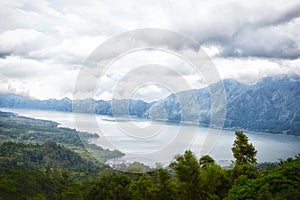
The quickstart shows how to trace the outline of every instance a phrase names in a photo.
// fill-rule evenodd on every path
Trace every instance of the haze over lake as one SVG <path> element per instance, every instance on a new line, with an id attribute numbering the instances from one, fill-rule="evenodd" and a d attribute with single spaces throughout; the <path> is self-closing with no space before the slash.
<path id="1" fill-rule="evenodd" d="M 24 116 L 40 119 L 55 121 L 59 123 L 64 127 L 75 128 L 80 131 L 100 134 L 100 138 L 91 142 L 96 144 L 105 148 L 116 149 L 126 154 L 123 160 L 130 161 L 140 161 L 152 166 L 159 162 L 164 164 L 168 164 L 176 154 L 185 152 L 181 148 L 185 146 L 190 149 L 198 156 L 206 152 L 222 165 L 228 165 L 233 158 L 231 149 L 235 136 L 234 131 L 213 129 L 212 132 L 216 133 L 220 132 L 220 137 L 215 142 L 215 146 L 209 149 L 204 150 L 202 147 L 208 133 L 208 128 L 202 127 L 198 127 L 187 125 L 172 125 L 160 123 L 152 123 L 152 128 L 157 131 L 148 137 L 137 137 L 131 135 L 130 131 L 124 132 L 123 127 L 130 127 L 130 121 L 122 119 L 117 121 L 112 117 L 100 115 L 96 115 L 97 123 L 94 123 L 95 115 L 89 114 L 76 114 L 76 124 L 73 113 L 58 112 L 54 111 L 34 110 L 8 109 L 1 108 L 0 111 L 12 112 Z M 268 134 L 270 133 L 249 132 L 245 131 L 246 134 L 258 151 L 257 157 L 259 162 L 272 162 L 276 161 L 297 155 L 300 151 L 300 136 Z M 173 144 L 177 135 L 179 130 L 188 136 L 196 136 L 191 140 L 182 138 L 178 144 Z M 164 149 L 169 145 L 173 145 L 179 148 L 173 148 L 170 156 L 154 154 Z M 148 126 L 152 122 L 136 119 L 131 119 L 136 126 L 143 128 Z M 146 155 L 157 155 L 151 157 Z"/>

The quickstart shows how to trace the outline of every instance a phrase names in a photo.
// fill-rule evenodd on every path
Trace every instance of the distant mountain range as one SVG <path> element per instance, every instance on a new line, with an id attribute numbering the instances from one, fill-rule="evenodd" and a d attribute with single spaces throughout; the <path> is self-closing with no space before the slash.
<path id="1" fill-rule="evenodd" d="M 300 77 L 291 78 L 283 77 L 281 78 L 266 78 L 252 85 L 247 85 L 231 80 L 224 80 L 223 82 L 226 95 L 226 116 L 224 124 L 224 128 L 242 129 L 274 133 L 280 133 L 296 135 L 300 135 Z M 165 114 L 170 121 L 195 121 L 199 120 L 200 124 L 205 126 L 209 125 L 211 112 L 210 107 L 211 105 L 209 88 L 185 91 L 176 94 L 172 94 L 166 98 L 154 104 L 146 113 L 151 112 L 151 118 L 163 118 Z M 190 102 L 194 94 L 198 102 L 198 109 Z M 188 110 L 185 114 L 185 119 L 181 119 L 182 110 Z M 213 86 L 210 89 L 216 91 L 220 89 Z M 164 108 L 165 113 L 161 112 Z M 181 104 L 177 100 L 180 99 Z M 199 113 L 195 112 L 196 109 Z"/>
<path id="2" fill-rule="evenodd" d="M 245 85 L 233 80 L 224 80 L 223 83 L 226 94 L 226 116 L 224 124 L 224 128 L 241 129 L 274 133 L 281 133 L 295 135 L 300 135 L 300 77 L 281 77 L 279 78 L 265 78 L 253 85 Z M 69 112 L 73 111 L 87 113 L 93 113 L 104 115 L 109 115 L 120 116 L 129 115 L 144 118 L 150 118 L 153 120 L 160 120 L 165 119 L 169 122 L 176 123 L 183 122 L 195 122 L 205 126 L 209 125 L 211 114 L 211 96 L 209 91 L 213 90 L 217 91 L 220 84 L 215 84 L 215 87 L 205 88 L 185 91 L 170 95 L 164 99 L 157 102 L 148 103 L 141 100 L 114 100 L 108 101 L 88 99 L 73 102 L 74 106 L 72 108 L 72 100 L 66 98 L 59 100 L 54 99 L 44 100 L 34 100 L 12 94 L 8 94 L 0 95 L 0 107 L 5 108 L 31 109 L 50 110 Z M 191 100 L 195 97 L 197 104 Z"/>

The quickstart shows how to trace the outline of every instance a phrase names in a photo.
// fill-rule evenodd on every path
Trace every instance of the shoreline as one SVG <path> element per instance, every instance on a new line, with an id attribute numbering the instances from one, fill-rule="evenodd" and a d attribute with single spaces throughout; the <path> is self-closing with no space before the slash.
<path id="1" fill-rule="evenodd" d="M 258 157 L 259 163 L 272 162 L 276 162 L 280 159 L 284 159 L 288 157 L 292 157 L 298 154 L 298 147 L 300 137 L 294 135 L 276 134 L 261 132 L 247 131 L 246 133 L 250 135 L 250 140 L 262 153 Z M 18 110 L 28 112 L 28 114 L 19 113 L 20 116 L 25 116 L 30 118 L 46 120 L 55 122 L 60 124 L 64 127 L 71 129 L 75 129 L 76 131 L 87 132 L 92 134 L 97 132 L 85 130 L 79 130 L 72 124 L 74 126 L 69 126 L 65 124 L 60 123 L 59 120 L 52 120 L 57 113 L 59 118 L 66 116 L 66 120 L 72 117 L 73 113 L 69 113 L 58 111 L 24 109 L 14 109 L 0 108 L 0 111 L 11 112 L 18 114 Z M 225 162 L 232 160 L 230 150 L 231 146 L 231 142 L 228 143 L 228 139 L 233 141 L 234 135 L 234 131 L 223 128 L 217 130 L 225 131 L 221 133 L 216 145 L 220 147 L 215 147 L 211 150 L 209 154 L 215 159 L 216 163 L 223 162 L 225 159 Z M 111 151 L 118 150 L 126 155 L 133 150 L 130 148 L 134 148 L 133 152 L 138 150 L 140 143 L 137 143 L 138 147 L 129 147 L 128 152 L 123 150 L 119 148 L 113 148 L 113 149 L 103 146 L 99 143 L 95 143 L 91 141 L 88 142 L 97 146 L 102 147 Z M 200 156 L 199 151 L 201 147 L 198 143 L 194 143 L 187 148 L 191 149 L 197 157 Z M 180 126 L 187 127 L 194 125 L 189 124 L 165 124 L 168 129 L 175 130 Z M 269 153 L 275 145 L 282 145 L 281 149 L 277 149 L 273 155 Z M 103 116 L 105 121 L 109 121 L 113 122 L 109 116 L 103 115 L 95 115 L 100 117 Z M 200 130 L 206 131 L 207 127 L 198 126 L 200 133 L 206 134 Z M 123 117 L 121 121 L 125 122 L 131 119 Z M 32 111 L 32 115 L 41 115 L 41 117 L 35 117 L 30 115 L 30 111 Z M 91 114 L 83 113 L 82 116 L 87 116 L 91 116 Z M 133 118 L 133 120 L 146 121 L 148 120 L 139 120 L 139 118 Z M 283 150 L 288 148 L 291 144 L 291 150 Z M 110 126 L 108 123 L 104 123 L 103 126 Z M 46 113 L 51 113 L 50 114 L 50 120 Z M 226 140 L 219 140 L 222 136 Z M 115 142 L 123 142 L 122 139 Z M 155 123 L 162 124 L 159 122 L 152 122 Z M 133 161 L 129 158 L 129 162 Z M 123 155 L 119 158 L 122 159 Z M 271 143 L 269 145 L 269 139 Z M 265 143 L 261 143 L 262 140 Z M 220 149 L 221 147 L 225 150 Z M 226 150 L 223 154 L 222 152 Z M 157 143 L 153 143 L 154 145 Z"/>
<path id="2" fill-rule="evenodd" d="M 158 124 L 163 124 L 173 126 L 182 126 L 180 125 L 187 126 L 195 126 L 201 128 L 214 128 L 212 129 L 231 131 L 234 133 L 236 131 L 242 131 L 247 133 L 256 134 L 279 135 L 299 137 L 300 137 L 300 135 L 296 135 L 283 133 L 283 131 L 277 133 L 273 132 L 269 132 L 256 130 L 247 129 L 239 127 L 232 127 L 234 128 L 226 127 L 211 127 L 203 125 L 201 125 L 197 123 L 188 121 L 183 121 L 177 122 L 158 120 L 154 120 L 152 121 L 146 118 L 142 118 L 134 116 L 120 116 L 116 117 L 108 115 L 97 114 L 89 113 L 83 112 L 85 113 L 76 113 L 76 114 L 85 115 L 91 115 L 107 117 L 111 118 L 113 119 L 102 119 L 103 121 L 114 122 L 118 122 L 137 121 L 141 121 L 153 123 Z M 74 116 L 74 112 L 50 110 L 46 110 L 28 109 L 10 108 L 6 108 L 0 107 L 0 112 L 2 109 L 7 110 L 15 110 L 36 111 L 56 112 L 60 113 L 65 114 L 73 114 Z M 70 127 L 62 125 L 62 127 L 70 128 L 74 127 Z M 38 119 L 46 120 L 47 119 L 39 118 Z M 60 124 L 61 125 L 62 124 L 56 121 L 55 122 Z M 75 127 L 76 131 L 80 131 L 76 129 Z"/>

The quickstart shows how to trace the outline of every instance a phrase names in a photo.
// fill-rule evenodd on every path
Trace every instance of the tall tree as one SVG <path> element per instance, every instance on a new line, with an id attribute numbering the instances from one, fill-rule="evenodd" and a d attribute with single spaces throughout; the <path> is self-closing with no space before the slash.
<path id="1" fill-rule="evenodd" d="M 255 178 L 257 175 L 257 168 L 253 165 L 257 163 L 256 155 L 257 153 L 252 143 L 249 143 L 249 140 L 247 136 L 242 132 L 235 132 L 236 138 L 233 145 L 232 149 L 233 155 L 235 159 L 235 166 L 233 172 L 234 178 L 236 178 L 240 176 L 240 175 L 244 175 L 249 178 Z"/>
<path id="2" fill-rule="evenodd" d="M 249 139 L 248 138 L 244 133 L 240 131 L 241 132 L 235 132 L 236 138 L 233 145 L 232 149 L 233 155 L 235 159 L 235 163 L 236 165 L 251 164 L 256 164 L 257 162 L 256 156 L 257 152 L 255 149 L 255 148 L 252 143 L 249 143 Z"/>

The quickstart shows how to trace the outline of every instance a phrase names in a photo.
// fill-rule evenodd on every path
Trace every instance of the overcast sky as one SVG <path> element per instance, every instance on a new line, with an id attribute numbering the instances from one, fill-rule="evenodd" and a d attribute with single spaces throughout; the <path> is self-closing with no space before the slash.
<path id="1" fill-rule="evenodd" d="M 197 41 L 210 57 L 217 69 L 222 79 L 230 78 L 250 84 L 266 76 L 274 76 L 300 74 L 300 0 L 272 1 L 228 1 L 196 0 L 176 1 L 170 0 L 160 1 L 88 0 L 84 1 L 74 0 L 0 0 L 0 93 L 13 93 L 40 99 L 73 97 L 73 89 L 80 69 L 87 58 L 95 48 L 108 39 L 123 32 L 141 28 L 154 28 L 169 29 L 183 34 Z M 112 98 L 116 86 L 132 68 L 153 63 L 174 67 L 192 88 L 203 87 L 203 78 L 195 74 L 188 63 L 172 54 L 159 51 L 148 51 L 142 50 L 124 56 L 116 60 L 105 73 L 98 77 L 99 83 L 97 91 L 92 91 L 97 99 L 108 99 Z M 169 88 L 154 82 L 142 84 L 131 94 L 135 98 L 141 98 L 148 101 L 161 99 L 174 90 L 171 85 Z M 152 76 L 156 75 L 159 77 L 162 70 L 154 71 L 147 73 Z"/>

